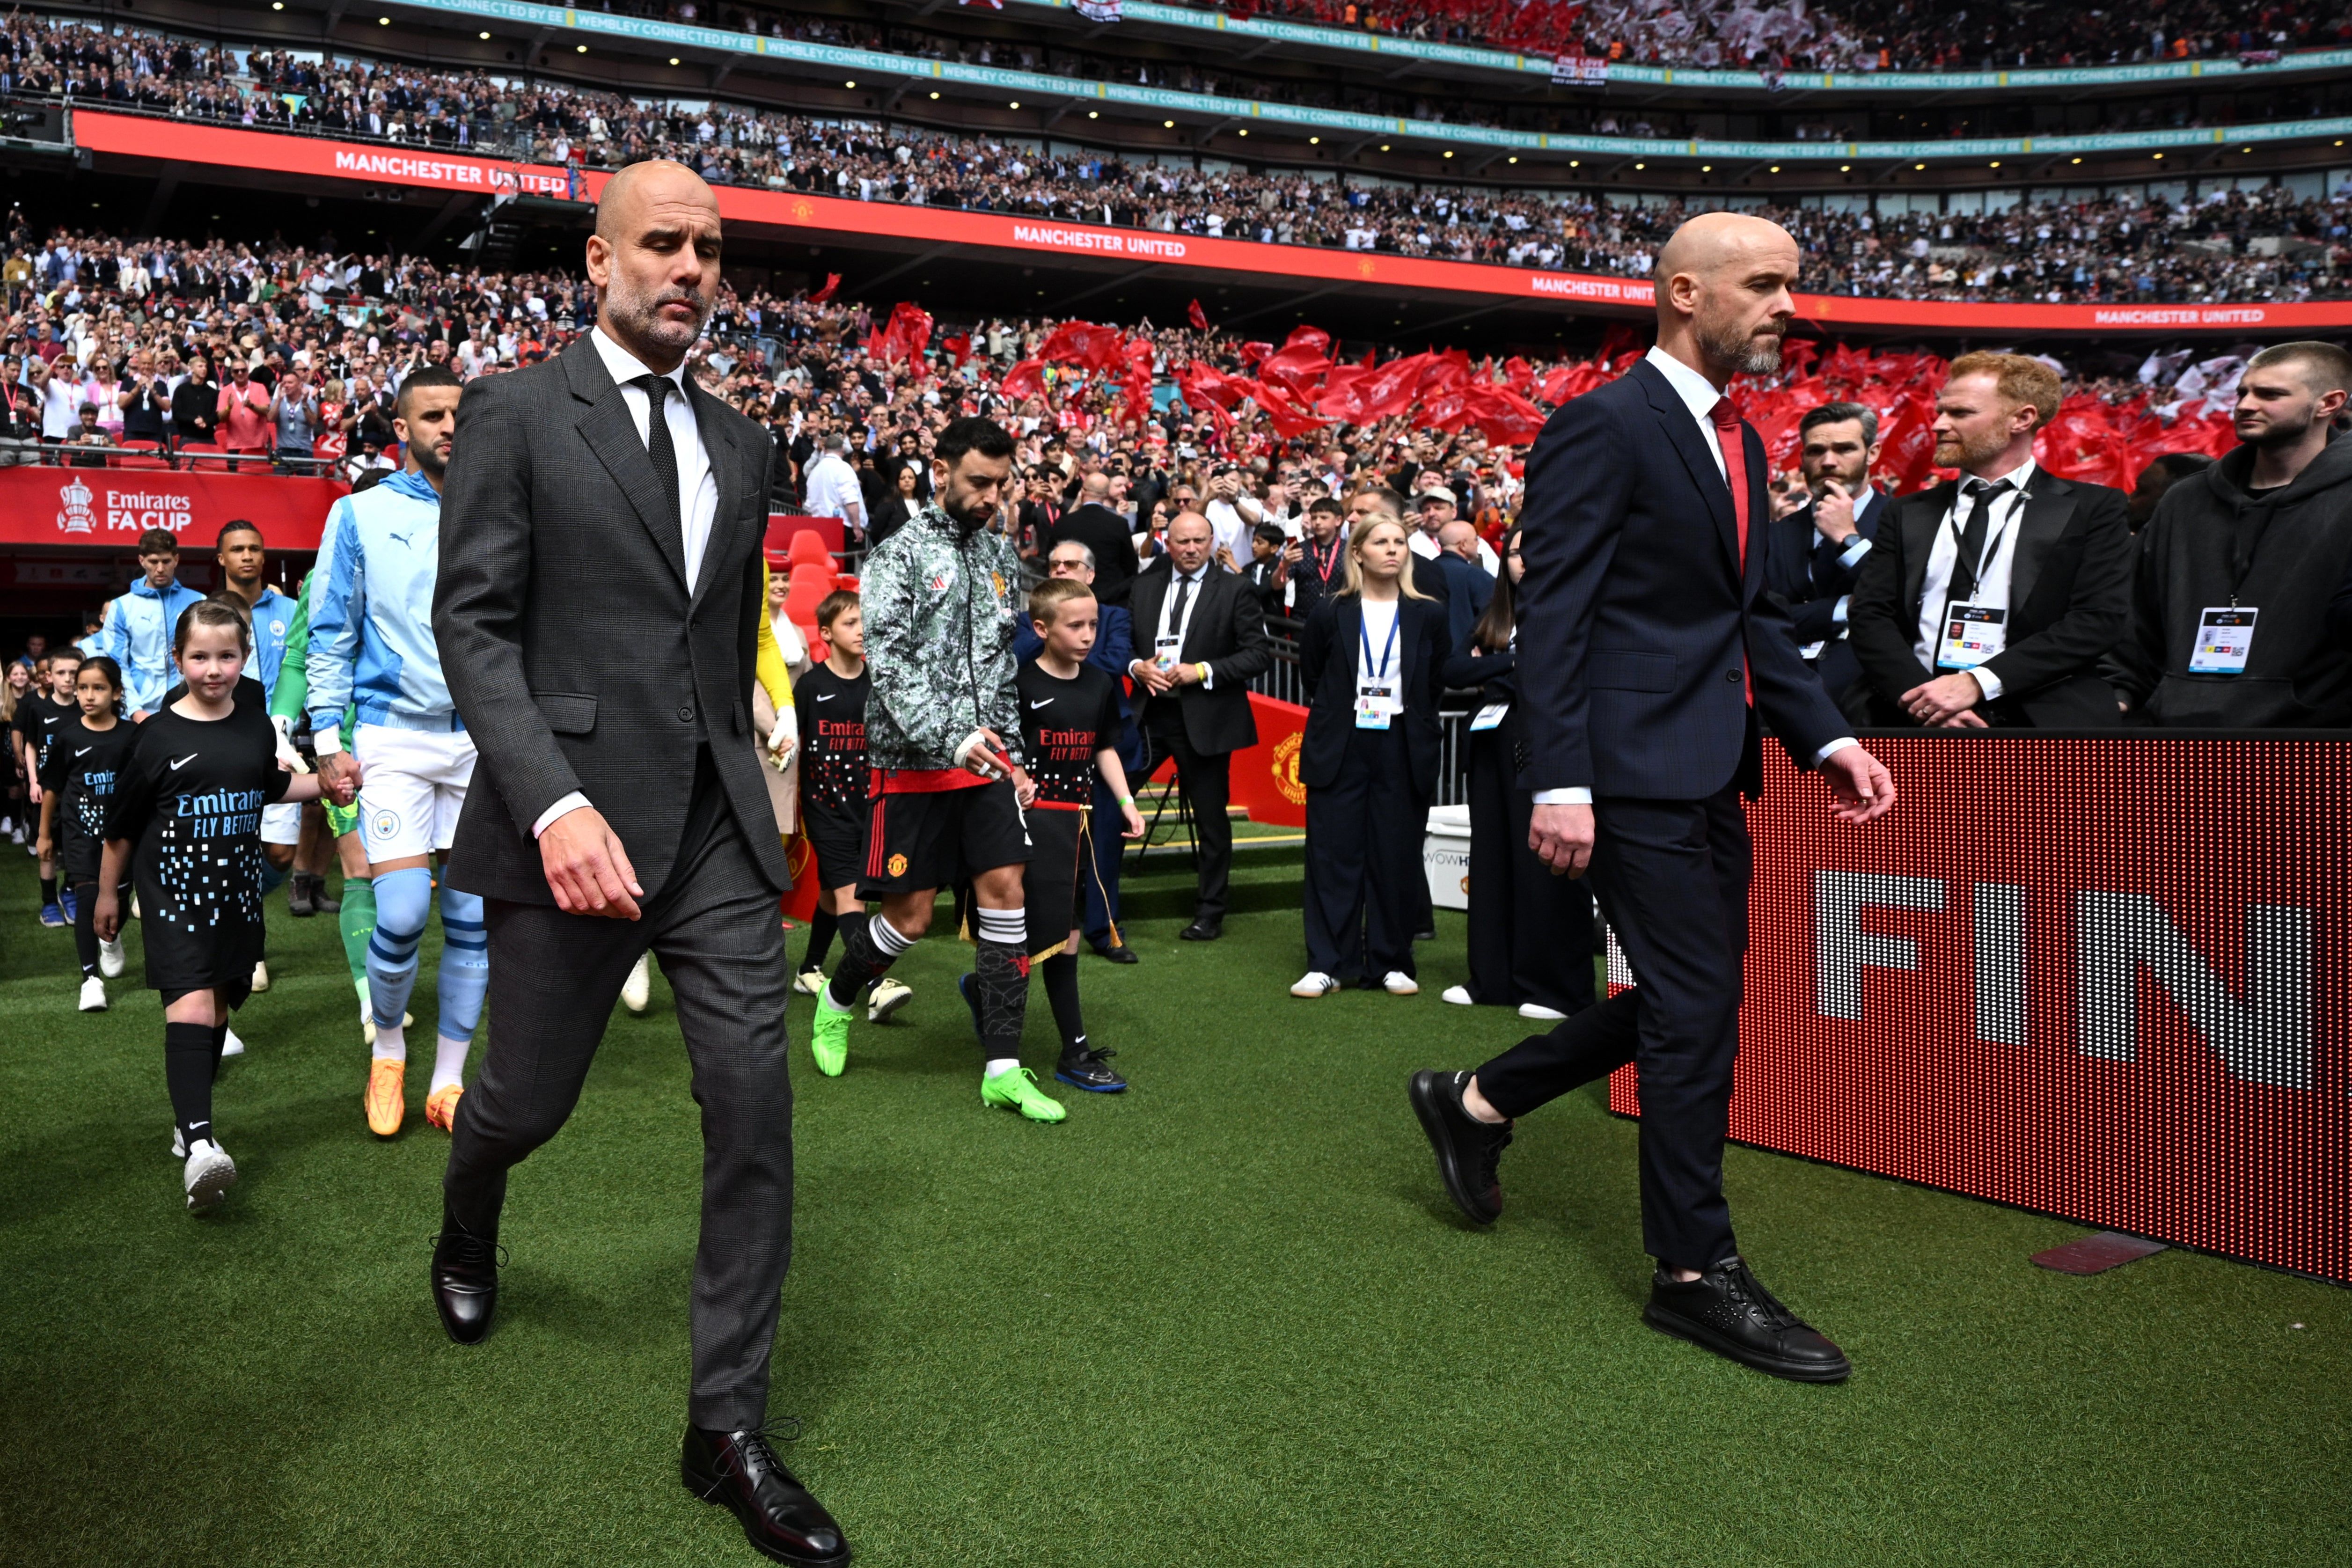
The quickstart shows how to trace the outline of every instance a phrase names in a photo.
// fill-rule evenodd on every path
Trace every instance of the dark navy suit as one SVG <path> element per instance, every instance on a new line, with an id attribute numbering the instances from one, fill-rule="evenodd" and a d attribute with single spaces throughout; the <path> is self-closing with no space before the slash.
<path id="1" fill-rule="evenodd" d="M 1764 449 L 1754 429 L 1740 424 L 1751 526 L 1742 567 L 1732 494 L 1696 416 L 1664 372 L 1645 361 L 1622 378 L 1566 405 L 1550 417 L 1528 458 L 1521 544 L 1525 564 L 1517 665 L 1529 759 L 1522 781 L 1534 791 L 1591 790 L 1597 835 L 1589 876 L 1638 983 L 1479 1068 L 1478 1086 L 1496 1109 L 1514 1117 L 1632 1061 L 1639 1065 L 1642 1118 L 1640 1159 L 1645 1249 L 1664 1264 L 1705 1270 L 1737 1250 L 1720 1184 L 1746 942 L 1750 848 L 1739 797 L 1761 787 L 1759 717 L 1803 767 L 1849 728 L 1788 635 L 1788 619 L 1763 591 L 1771 543 Z"/>
<path id="2" fill-rule="evenodd" d="M 1834 545 L 1816 530 L 1814 506 L 1811 503 L 1770 524 L 1772 538 L 1767 562 L 1767 588 L 1789 616 L 1791 638 L 1801 649 L 1819 643 L 1822 647 L 1811 662 L 1826 690 L 1845 707 L 1845 695 L 1863 679 L 1863 671 L 1837 611 L 1841 603 L 1849 600 L 1869 551 L 1854 555 L 1855 542 Z M 1888 498 L 1873 486 L 1857 500 L 1853 515 L 1858 538 L 1874 542 L 1891 508 Z"/>

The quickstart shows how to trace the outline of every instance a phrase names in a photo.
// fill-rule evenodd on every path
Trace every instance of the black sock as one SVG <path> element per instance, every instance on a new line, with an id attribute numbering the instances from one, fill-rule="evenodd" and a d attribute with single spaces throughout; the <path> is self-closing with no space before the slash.
<path id="1" fill-rule="evenodd" d="M 973 975 L 979 1000 L 981 1047 L 984 1061 L 1018 1058 L 1025 1019 L 1030 961 L 1020 946 L 983 941 L 977 944 Z"/>
<path id="2" fill-rule="evenodd" d="M 210 1030 L 211 1068 L 215 1078 L 216 1079 L 228 1032 L 228 1026 L 225 1023 Z"/>
<path id="3" fill-rule="evenodd" d="M 77 951 L 84 979 L 97 976 L 100 947 L 94 926 L 97 885 L 93 882 L 75 884 L 77 908 L 74 927 Z"/>
<path id="4" fill-rule="evenodd" d="M 1079 997 L 1077 956 L 1066 952 L 1045 959 L 1038 966 L 1066 1054 L 1078 1052 L 1086 1047 L 1086 1033 Z"/>
<path id="5" fill-rule="evenodd" d="M 55 876 L 38 878 L 42 900 L 45 905 L 58 903 L 58 881 Z"/>
<path id="6" fill-rule="evenodd" d="M 847 1010 L 874 981 L 881 977 L 910 942 L 890 927 L 891 934 L 896 940 L 893 950 L 886 953 L 875 940 L 876 930 L 887 924 L 869 917 L 855 918 L 845 916 L 836 920 L 843 932 L 844 958 L 830 978 L 824 995 L 839 1010 Z"/>
<path id="7" fill-rule="evenodd" d="M 830 951 L 838 925 L 837 918 L 834 912 L 820 907 L 809 921 L 809 936 L 801 970 L 821 969 Z"/>
<path id="8" fill-rule="evenodd" d="M 164 1029 L 164 1062 L 168 1089 L 175 1119 L 185 1141 L 190 1146 L 199 1139 L 211 1137 L 212 1082 L 216 1061 L 214 1029 L 203 1025 L 166 1023 Z"/>

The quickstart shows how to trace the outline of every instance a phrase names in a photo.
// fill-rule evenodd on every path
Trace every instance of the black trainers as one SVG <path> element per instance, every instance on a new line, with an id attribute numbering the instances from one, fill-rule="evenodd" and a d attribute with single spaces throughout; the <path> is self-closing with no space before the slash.
<path id="1" fill-rule="evenodd" d="M 1411 1101 L 1436 1155 L 1441 1176 L 1450 1195 L 1469 1219 L 1489 1225 L 1502 1213 L 1503 1200 L 1496 1174 L 1500 1154 L 1512 1142 L 1511 1123 L 1487 1124 L 1471 1116 L 1462 1106 L 1462 1093 L 1472 1074 L 1425 1070 L 1414 1073 L 1408 1087 Z"/>
<path id="2" fill-rule="evenodd" d="M 1732 1255 L 1690 1281 L 1677 1281 L 1662 1266 L 1654 1276 L 1653 1294 L 1643 1316 L 1651 1326 L 1755 1369 L 1787 1379 L 1817 1383 L 1843 1382 L 1851 1373 L 1851 1364 L 1838 1347 L 1794 1315 L 1765 1289 L 1738 1255 Z"/>
<path id="3" fill-rule="evenodd" d="M 311 889 L 311 879 L 308 873 L 295 872 L 289 879 L 287 901 L 289 914 L 296 918 L 312 918 L 316 912 Z"/>
<path id="4" fill-rule="evenodd" d="M 1108 1064 L 1108 1058 L 1117 1054 L 1116 1050 L 1082 1047 L 1076 1050 L 1065 1050 L 1059 1058 L 1055 1074 L 1058 1080 L 1088 1092 L 1111 1093 L 1122 1091 L 1129 1087 L 1123 1077 Z"/>

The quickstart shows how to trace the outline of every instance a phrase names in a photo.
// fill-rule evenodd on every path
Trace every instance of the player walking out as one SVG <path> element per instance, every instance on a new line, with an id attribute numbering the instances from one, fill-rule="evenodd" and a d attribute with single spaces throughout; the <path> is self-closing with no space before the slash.
<path id="1" fill-rule="evenodd" d="M 868 855 L 869 773 L 864 729 L 870 682 L 864 656 L 862 613 L 857 594 L 837 590 L 818 605 L 815 620 L 828 645 L 828 658 L 803 675 L 793 689 L 802 748 L 801 791 L 802 829 L 815 858 L 820 892 L 796 988 L 814 995 L 826 984 L 823 967 L 835 935 L 869 918 L 856 887 Z M 911 999 L 911 988 L 887 975 L 876 980 L 868 1005 L 868 1022 L 879 1022 Z"/>
<path id="2" fill-rule="evenodd" d="M 1026 821 L 1033 847 L 1024 877 L 1027 956 L 1039 967 L 1063 1045 L 1055 1077 L 1089 1093 L 1118 1092 L 1129 1085 L 1106 1059 L 1116 1053 L 1089 1045 L 1080 1006 L 1077 958 L 1084 906 L 1078 877 L 1093 868 L 1091 804 L 1097 771 L 1110 787 L 1121 811 L 1123 837 L 1139 837 L 1146 829 L 1133 801 L 1117 747 L 1124 725 L 1118 688 L 1107 671 L 1085 662 L 1097 636 L 1100 610 L 1088 584 L 1057 577 L 1042 584 L 1030 596 L 1029 616 L 1044 647 L 1017 670 L 1024 750 L 1036 786 Z M 979 1027 L 977 973 L 961 982 Z"/>
<path id="3" fill-rule="evenodd" d="M 430 615 L 439 560 L 440 497 L 462 384 L 453 372 L 428 366 L 403 382 L 393 419 L 408 464 L 400 474 L 338 501 L 329 517 L 310 607 L 309 703 L 320 772 L 334 783 L 355 782 L 376 910 L 367 963 L 375 1039 L 363 1104 L 371 1131 L 386 1138 L 398 1132 L 404 1118 L 405 1008 L 418 972 L 418 948 L 434 902 L 433 858 L 451 845 L 477 755 L 445 682 Z M 488 944 L 481 898 L 444 886 L 438 896 L 445 940 L 439 975 L 436 1062 L 425 1109 L 429 1123 L 449 1131 L 487 986 Z M 340 726 L 347 700 L 357 706 L 352 752 L 341 750 Z"/>
<path id="4" fill-rule="evenodd" d="M 141 727 L 115 784 L 96 891 L 95 934 L 103 942 L 118 938 L 122 914 L 118 889 L 135 859 L 147 979 L 163 1002 L 165 1073 L 176 1123 L 173 1152 L 184 1159 L 184 1185 L 190 1210 L 215 1207 L 237 1173 L 212 1125 L 212 1087 L 226 1037 L 228 1014 L 246 1001 L 264 939 L 259 822 L 262 806 L 278 800 L 317 798 L 322 787 L 318 777 L 291 775 L 278 765 L 276 738 L 259 702 L 238 703 L 235 693 L 252 647 L 245 619 L 233 607 L 206 601 L 183 614 L 172 652 L 186 682 L 187 693 L 152 711 Z"/>
<path id="5" fill-rule="evenodd" d="M 934 442 L 934 501 L 876 548 L 866 562 L 859 588 L 870 689 L 865 722 L 871 789 L 868 851 L 857 893 L 882 904 L 877 915 L 846 931 L 844 959 L 817 1001 L 812 1050 L 820 1071 L 835 1077 L 845 1068 L 848 1015 L 857 994 L 929 930 L 938 890 L 969 876 L 975 894 L 975 986 L 984 1062 L 981 1099 L 1040 1121 L 1061 1121 L 1066 1113 L 1018 1062 L 1029 971 L 1022 869 L 1032 851 L 1021 812 L 1034 790 L 1021 764 L 1018 697 L 1012 647 L 1021 568 L 1011 539 L 991 527 L 1004 501 L 1014 442 L 993 420 L 967 416 L 949 423 Z"/>
<path id="6" fill-rule="evenodd" d="M 119 939 L 100 940 L 96 932 L 96 890 L 100 870 L 107 816 L 113 803 L 116 784 L 134 740 L 137 728 L 121 717 L 121 677 L 113 660 L 100 655 L 79 663 L 76 678 L 77 716 L 56 734 L 39 777 L 44 789 L 39 844 L 43 859 L 55 858 L 75 897 L 74 929 L 82 977 L 79 1005 L 81 1011 L 104 1011 L 109 1005 L 103 980 L 121 974 L 125 960 Z"/>

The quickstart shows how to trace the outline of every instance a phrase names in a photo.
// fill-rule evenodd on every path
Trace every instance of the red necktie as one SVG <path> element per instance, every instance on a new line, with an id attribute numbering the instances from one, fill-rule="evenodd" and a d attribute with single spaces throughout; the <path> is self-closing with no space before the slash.
<path id="1" fill-rule="evenodd" d="M 1746 549 L 1748 536 L 1750 499 L 1746 471 L 1742 419 L 1738 410 L 1727 396 L 1720 397 L 1710 411 L 1734 503 L 1739 566 L 1744 578 Z"/>
<path id="2" fill-rule="evenodd" d="M 1746 468 L 1742 419 L 1737 407 L 1727 396 L 1722 396 L 1710 411 L 1734 503 L 1741 590 L 1744 596 L 1745 556 L 1748 535 L 1750 500 Z M 1752 678 L 1743 651 L 1742 679 L 1745 697 L 1749 706 L 1753 706 Z"/>

